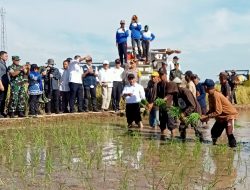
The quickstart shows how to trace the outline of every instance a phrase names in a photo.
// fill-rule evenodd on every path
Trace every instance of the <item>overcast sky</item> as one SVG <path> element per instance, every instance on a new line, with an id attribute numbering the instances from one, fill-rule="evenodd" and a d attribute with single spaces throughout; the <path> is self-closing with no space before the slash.
<path id="1" fill-rule="evenodd" d="M 68 57 L 72 57 L 77 54 L 84 55 L 90 54 L 96 62 L 106 59 L 112 61 L 119 56 L 115 44 L 115 33 L 119 25 L 120 20 L 123 19 L 129 24 L 132 14 L 137 14 L 142 25 L 149 25 L 150 30 L 155 34 L 156 38 L 151 47 L 154 48 L 170 48 L 182 50 L 182 54 L 179 55 L 183 70 L 191 70 L 200 75 L 202 79 L 209 78 L 215 79 L 217 74 L 221 71 L 227 69 L 249 69 L 250 65 L 248 57 L 250 54 L 250 0 L 163 0 L 143 0 L 139 1 L 129 0 L 123 1 L 113 0 L 5 0 L 0 0 L 1 4 L 6 10 L 7 44 L 9 55 L 19 55 L 22 59 L 22 63 L 29 61 L 42 66 L 48 58 L 54 58 L 59 68 L 62 64 L 62 61 Z"/>

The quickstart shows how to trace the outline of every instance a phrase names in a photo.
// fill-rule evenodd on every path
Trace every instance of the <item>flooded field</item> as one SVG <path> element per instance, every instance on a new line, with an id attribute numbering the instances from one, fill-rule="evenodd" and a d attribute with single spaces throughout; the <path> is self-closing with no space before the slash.
<path id="1" fill-rule="evenodd" d="M 116 117 L 110 121 L 106 119 L 91 117 L 87 123 L 85 118 L 72 118 L 66 117 L 55 119 L 27 119 L 1 124 L 0 133 L 0 189 L 72 189 L 76 190 L 85 189 L 174 189 L 250 189 L 250 114 L 244 112 L 240 117 L 235 128 L 235 132 L 238 142 L 238 148 L 232 149 L 227 147 L 227 139 L 225 135 L 220 139 L 218 146 L 211 145 L 210 130 L 206 128 L 206 143 L 202 144 L 194 138 L 193 130 L 189 130 L 187 142 L 181 142 L 178 137 L 171 139 L 167 136 L 161 136 L 158 130 L 147 128 L 141 130 L 137 129 L 127 130 L 124 118 Z"/>

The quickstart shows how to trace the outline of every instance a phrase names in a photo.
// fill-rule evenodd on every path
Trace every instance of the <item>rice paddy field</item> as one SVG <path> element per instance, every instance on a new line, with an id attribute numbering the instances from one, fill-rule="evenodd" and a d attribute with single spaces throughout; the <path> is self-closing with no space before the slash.
<path id="1" fill-rule="evenodd" d="M 195 137 L 192 129 L 188 129 L 188 138 L 186 142 L 182 142 L 177 136 L 172 139 L 168 135 L 162 136 L 158 129 L 152 129 L 146 126 L 143 130 L 135 128 L 131 130 L 127 129 L 125 118 L 109 113 L 101 114 L 69 114 L 64 116 L 18 119 L 12 119 L 1 121 L 0 134 L 0 189 L 12 190 L 17 189 L 70 189 L 74 190 L 87 189 L 106 189 L 142 189 L 156 190 L 171 189 L 250 189 L 250 178 L 249 174 L 250 160 L 250 114 L 242 111 L 240 119 L 236 122 L 235 132 L 238 142 L 238 148 L 232 149 L 227 147 L 227 139 L 224 134 L 219 141 L 219 145 L 213 146 L 210 137 L 210 128 L 213 122 L 209 123 L 204 129 L 206 140 L 202 145 Z"/>

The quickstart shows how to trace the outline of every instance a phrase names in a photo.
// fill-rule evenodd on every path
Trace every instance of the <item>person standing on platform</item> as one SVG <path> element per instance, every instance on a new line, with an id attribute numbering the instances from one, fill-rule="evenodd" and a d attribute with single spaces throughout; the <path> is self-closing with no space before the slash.
<path id="1" fill-rule="evenodd" d="M 150 42 L 151 42 L 155 39 L 155 35 L 150 31 L 149 32 L 149 28 L 148 25 L 145 25 L 144 29 L 141 33 L 142 35 L 142 39 L 141 37 L 142 41 L 143 54 L 143 58 L 145 58 L 146 62 L 147 65 L 149 62 L 149 56 Z"/>
<path id="2" fill-rule="evenodd" d="M 142 55 L 141 52 L 141 23 L 139 23 L 138 18 L 136 15 L 132 15 L 134 16 L 132 17 L 129 29 L 131 30 L 131 40 L 133 52 L 133 54 L 135 58 L 139 58 L 140 59 Z M 136 48 L 137 45 L 138 52 L 138 56 L 137 56 L 135 48 Z"/>
<path id="3" fill-rule="evenodd" d="M 127 63 L 127 39 L 129 35 L 129 32 L 127 28 L 125 28 L 125 20 L 121 20 L 120 23 L 120 28 L 117 30 L 116 35 L 116 42 L 118 49 L 119 56 L 121 63 L 122 67 L 124 63 Z"/>

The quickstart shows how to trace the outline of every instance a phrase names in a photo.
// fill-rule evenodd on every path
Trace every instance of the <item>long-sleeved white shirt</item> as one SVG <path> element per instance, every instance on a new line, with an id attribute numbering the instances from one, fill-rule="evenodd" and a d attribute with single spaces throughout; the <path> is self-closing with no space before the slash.
<path id="1" fill-rule="evenodd" d="M 99 77 L 99 82 L 101 85 L 104 84 L 108 86 L 109 87 L 113 87 L 113 79 L 112 70 L 108 68 L 108 69 L 105 70 L 104 68 L 101 68 L 99 72 L 98 79 Z"/>
<path id="2" fill-rule="evenodd" d="M 123 90 L 122 95 L 130 93 L 133 95 L 129 96 L 126 96 L 126 103 L 129 104 L 133 103 L 137 103 L 141 102 L 142 99 L 145 99 L 145 92 L 143 86 L 139 85 L 141 84 L 136 83 L 133 85 L 126 85 Z"/>
<path id="3" fill-rule="evenodd" d="M 61 75 L 59 90 L 62 91 L 66 92 L 70 91 L 69 84 L 69 71 L 68 69 L 66 70 L 62 68 L 62 69 L 59 70 L 59 71 Z"/>
<path id="4" fill-rule="evenodd" d="M 82 68 L 77 61 L 74 60 L 70 62 L 69 67 L 69 82 L 80 84 L 84 83 L 83 82 L 82 80 L 83 70 Z"/>
<path id="5" fill-rule="evenodd" d="M 115 67 L 113 67 L 112 69 L 111 67 L 111 72 L 113 77 L 113 81 L 117 81 L 121 82 L 123 79 L 123 74 L 124 70 L 121 66 L 119 69 Z"/>

